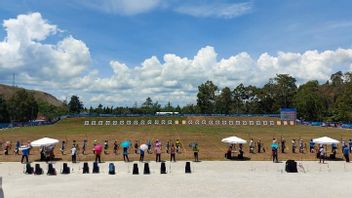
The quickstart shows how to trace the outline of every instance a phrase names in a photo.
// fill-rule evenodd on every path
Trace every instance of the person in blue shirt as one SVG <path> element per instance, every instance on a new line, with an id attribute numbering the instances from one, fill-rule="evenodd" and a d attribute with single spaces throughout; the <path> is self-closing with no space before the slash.
<path id="1" fill-rule="evenodd" d="M 26 149 L 25 147 L 22 151 L 22 155 L 21 162 L 22 164 L 24 160 L 25 157 L 26 159 L 27 164 L 29 161 L 28 159 L 29 151 L 30 148 L 28 147 Z"/>
<path id="2" fill-rule="evenodd" d="M 15 150 L 15 154 L 18 155 L 19 154 L 20 142 L 18 141 L 17 140 Z"/>
<path id="3" fill-rule="evenodd" d="M 314 144 L 313 139 L 311 139 L 310 142 L 310 153 L 314 153 L 314 149 L 315 143 Z"/>
<path id="4" fill-rule="evenodd" d="M 348 146 L 345 146 L 343 149 L 343 153 L 347 163 L 348 162 L 350 161 L 349 158 L 350 150 Z"/>
<path id="5" fill-rule="evenodd" d="M 279 163 L 278 162 L 278 147 L 279 147 L 277 143 L 275 142 L 277 141 L 273 141 L 272 145 L 271 143 L 272 154 L 272 158 L 273 162 Z"/>

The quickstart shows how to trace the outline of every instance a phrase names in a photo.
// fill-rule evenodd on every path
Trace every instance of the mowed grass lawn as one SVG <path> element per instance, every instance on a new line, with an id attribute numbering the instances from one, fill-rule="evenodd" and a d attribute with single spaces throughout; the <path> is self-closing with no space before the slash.
<path id="1" fill-rule="evenodd" d="M 273 136 L 280 141 L 281 136 L 286 139 L 287 145 L 286 154 L 279 153 L 279 160 L 293 159 L 298 160 L 315 160 L 315 154 L 309 153 L 308 147 L 304 154 L 298 153 L 298 139 L 302 138 L 309 148 L 309 139 L 324 136 L 329 136 L 339 140 L 343 139 L 348 141 L 352 136 L 351 130 L 332 128 L 301 126 L 225 126 L 177 125 L 173 125 L 119 126 L 84 126 L 84 118 L 77 118 L 73 119 L 66 119 L 54 125 L 9 129 L 0 131 L 0 142 L 12 141 L 12 150 L 7 157 L 1 152 L 0 157 L 0 161 L 19 161 L 21 156 L 14 155 L 13 150 L 17 140 L 23 142 L 32 141 L 45 136 L 67 141 L 65 155 L 61 155 L 60 151 L 61 143 L 56 146 L 55 151 L 56 157 L 63 160 L 70 160 L 70 150 L 73 140 L 76 140 L 81 148 L 84 139 L 88 139 L 88 154 L 84 155 L 80 154 L 77 158 L 82 161 L 87 160 L 93 160 L 94 156 L 92 152 L 93 144 L 93 140 L 103 144 L 105 139 L 109 141 L 108 155 L 102 154 L 102 160 L 122 160 L 121 147 L 117 155 L 113 154 L 113 143 L 116 139 L 119 143 L 125 140 L 130 140 L 134 143 L 137 139 L 140 143 L 145 143 L 150 138 L 153 142 L 157 139 L 161 140 L 163 147 L 162 160 L 169 160 L 170 155 L 166 153 L 165 148 L 166 142 L 170 140 L 174 142 L 178 138 L 183 145 L 182 152 L 176 155 L 177 160 L 193 159 L 193 154 L 192 150 L 189 146 L 190 143 L 195 142 L 199 144 L 200 153 L 199 154 L 201 160 L 224 160 L 224 154 L 229 146 L 221 142 L 221 139 L 230 136 L 235 135 L 249 141 L 252 137 L 256 143 L 259 138 L 265 145 L 266 153 L 249 154 L 248 144 L 244 146 L 245 156 L 253 160 L 271 160 L 271 155 L 270 146 Z M 39 151 L 35 147 L 31 152 L 30 160 L 35 160 L 39 159 Z M 297 154 L 291 153 L 291 141 L 294 137 L 297 141 Z M 134 149 L 130 147 L 130 160 L 137 160 L 140 155 L 134 154 Z M 154 154 L 146 154 L 145 160 L 154 160 Z M 338 149 L 337 156 L 342 158 L 341 149 Z M 94 120 L 114 120 L 108 118 Z"/>

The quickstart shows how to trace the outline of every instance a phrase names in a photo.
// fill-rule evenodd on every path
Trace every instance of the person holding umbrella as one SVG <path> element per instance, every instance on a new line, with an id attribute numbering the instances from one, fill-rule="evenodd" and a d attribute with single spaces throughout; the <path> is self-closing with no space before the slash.
<path id="1" fill-rule="evenodd" d="M 121 147 L 123 148 L 123 157 L 125 162 L 129 162 L 128 153 L 128 149 L 130 145 L 130 142 L 129 141 L 125 141 L 121 143 Z"/>
<path id="2" fill-rule="evenodd" d="M 148 149 L 148 145 L 146 144 L 142 144 L 142 146 L 141 144 L 139 148 L 140 152 L 140 161 L 143 162 L 144 161 L 144 157 L 145 151 L 146 150 Z"/>

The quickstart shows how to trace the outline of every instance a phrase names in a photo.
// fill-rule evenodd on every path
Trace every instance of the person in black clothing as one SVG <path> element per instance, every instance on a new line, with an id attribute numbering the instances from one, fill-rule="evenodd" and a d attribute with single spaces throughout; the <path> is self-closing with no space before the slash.
<path id="1" fill-rule="evenodd" d="M 128 147 L 124 147 L 123 150 L 123 156 L 125 163 L 126 161 L 129 162 L 128 153 Z"/>

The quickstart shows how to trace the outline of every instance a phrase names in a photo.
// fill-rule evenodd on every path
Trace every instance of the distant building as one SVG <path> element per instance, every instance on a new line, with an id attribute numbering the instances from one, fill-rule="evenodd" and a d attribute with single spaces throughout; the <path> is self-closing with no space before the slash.
<path id="1" fill-rule="evenodd" d="M 178 112 L 156 112 L 156 115 L 177 115 L 180 113 Z"/>

